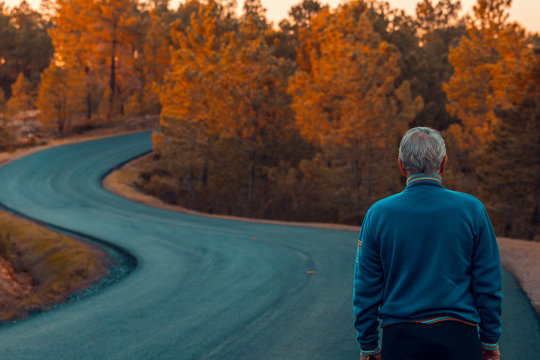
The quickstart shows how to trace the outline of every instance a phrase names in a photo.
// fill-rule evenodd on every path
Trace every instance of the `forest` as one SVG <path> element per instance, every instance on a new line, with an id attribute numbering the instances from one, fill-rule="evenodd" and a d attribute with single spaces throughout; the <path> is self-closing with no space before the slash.
<path id="1" fill-rule="evenodd" d="M 429 126 L 443 132 L 450 160 L 443 184 L 450 189 L 474 194 L 485 203 L 498 235 L 540 241 L 540 36 L 507 19 L 512 0 L 478 0 L 471 14 L 462 15 L 460 0 L 420 0 L 412 17 L 391 7 L 387 2 L 375 0 L 350 0 L 333 9 L 316 0 L 303 0 L 289 9 L 289 17 L 271 25 L 259 0 L 246 0 L 239 14 L 234 0 L 186 0 L 171 10 L 167 0 L 44 0 L 37 12 L 24 1 L 10 9 L 0 2 L 0 150 L 7 151 L 27 143 L 132 121 L 140 116 L 159 115 L 160 127 L 152 136 L 154 150 L 136 184 L 141 190 L 168 202 L 204 212 L 261 218 L 360 225 L 369 206 L 378 199 L 403 190 L 404 180 L 397 168 L 397 149 L 402 135 L 411 126 Z"/>

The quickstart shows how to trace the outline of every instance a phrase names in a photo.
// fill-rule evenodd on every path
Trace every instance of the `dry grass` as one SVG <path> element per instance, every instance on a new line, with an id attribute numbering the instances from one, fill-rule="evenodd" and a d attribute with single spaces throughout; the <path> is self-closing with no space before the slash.
<path id="1" fill-rule="evenodd" d="M 0 308 L 0 321 L 26 317 L 30 312 L 45 310 L 65 300 L 68 295 L 87 288 L 107 275 L 106 255 L 102 251 L 87 244 L 75 240 L 40 226 L 28 220 L 21 219 L 0 210 L 0 255 L 12 264 L 17 273 L 28 273 L 32 279 L 32 290 L 29 295 L 12 302 L 4 303 Z"/>
<path id="2" fill-rule="evenodd" d="M 356 226 L 339 224 L 323 223 L 294 222 L 275 220 L 256 219 L 227 215 L 210 214 L 192 210 L 181 206 L 168 204 L 153 196 L 147 195 L 137 188 L 136 184 L 141 172 L 148 171 L 152 165 L 152 152 L 125 164 L 118 169 L 112 172 L 104 179 L 103 184 L 104 188 L 118 195 L 137 202 L 147 205 L 175 211 L 214 218 L 251 222 L 270 224 L 296 226 L 303 226 L 325 228 L 338 230 L 359 231 L 360 227 Z"/>

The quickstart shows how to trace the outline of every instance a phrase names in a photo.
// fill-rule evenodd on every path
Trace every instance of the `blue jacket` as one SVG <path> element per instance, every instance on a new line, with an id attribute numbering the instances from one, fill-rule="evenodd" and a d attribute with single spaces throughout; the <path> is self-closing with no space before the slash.
<path id="1" fill-rule="evenodd" d="M 383 326 L 406 322 L 432 323 L 444 320 L 456 320 L 479 326 L 480 340 L 485 349 L 495 349 L 501 333 L 500 319 L 502 299 L 501 293 L 502 279 L 499 250 L 491 223 L 483 204 L 473 196 L 448 190 L 442 186 L 440 176 L 435 174 L 417 174 L 408 178 L 406 188 L 400 193 L 376 202 L 366 213 L 360 233 L 355 268 L 353 301 L 357 339 L 364 354 L 379 352 L 378 337 L 379 317 Z"/>

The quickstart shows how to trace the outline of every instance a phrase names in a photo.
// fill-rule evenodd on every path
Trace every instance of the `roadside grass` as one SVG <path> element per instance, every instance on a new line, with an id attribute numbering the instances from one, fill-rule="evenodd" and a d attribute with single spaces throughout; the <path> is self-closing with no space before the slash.
<path id="1" fill-rule="evenodd" d="M 107 275 L 107 256 L 100 250 L 90 245 L 73 239 L 38 225 L 28 220 L 19 218 L 4 211 L 0 211 L 0 255 L 9 262 L 17 273 L 28 273 L 32 279 L 32 291 L 26 296 L 0 305 L 0 321 L 20 319 L 25 317 L 34 312 L 50 309 L 56 304 L 64 302 L 69 295 L 87 288 Z"/>
<path id="2" fill-rule="evenodd" d="M 152 154 L 147 154 L 125 164 L 111 173 L 112 176 L 107 176 L 108 185 L 115 189 L 121 193 L 129 192 L 135 194 L 135 193 L 140 194 L 140 191 L 135 188 L 136 184 L 141 172 L 152 166 Z"/>
<path id="3" fill-rule="evenodd" d="M 140 189 L 138 185 L 141 173 L 150 172 L 153 168 L 153 153 L 149 153 L 131 161 L 116 169 L 103 179 L 103 185 L 106 189 L 129 199 L 149 205 L 161 207 L 169 205 L 158 198 L 148 194 L 144 191 Z"/>

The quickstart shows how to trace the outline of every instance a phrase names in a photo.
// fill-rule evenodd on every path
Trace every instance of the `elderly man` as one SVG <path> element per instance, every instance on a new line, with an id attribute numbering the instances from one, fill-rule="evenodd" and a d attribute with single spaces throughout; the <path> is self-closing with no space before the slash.
<path id="1" fill-rule="evenodd" d="M 445 170 L 447 159 L 444 140 L 438 132 L 430 128 L 418 127 L 408 130 L 400 143 L 398 163 L 401 171 L 407 178 L 406 187 L 402 192 L 376 202 L 365 215 L 359 238 L 355 268 L 353 300 L 357 337 L 361 350 L 361 359 L 410 360 L 474 360 L 499 359 L 498 341 L 501 333 L 501 272 L 499 251 L 492 226 L 483 204 L 473 196 L 448 190 L 443 187 L 441 176 Z M 382 352 L 378 337 L 379 318 L 383 329 Z"/>

